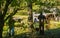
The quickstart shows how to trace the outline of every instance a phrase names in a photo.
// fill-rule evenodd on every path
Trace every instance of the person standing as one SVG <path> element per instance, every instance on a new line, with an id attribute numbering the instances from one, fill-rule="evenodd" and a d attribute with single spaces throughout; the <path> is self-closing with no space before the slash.
<path id="1" fill-rule="evenodd" d="M 39 16 L 38 15 L 39 23 L 39 27 L 40 35 L 44 35 L 44 22 L 46 18 L 45 17 L 42 12 L 41 12 Z"/>
<path id="2" fill-rule="evenodd" d="M 12 16 L 9 20 L 9 24 L 8 22 L 9 26 L 9 30 L 10 28 L 9 34 L 10 38 L 12 36 L 14 36 L 14 25 L 15 21 Z"/>

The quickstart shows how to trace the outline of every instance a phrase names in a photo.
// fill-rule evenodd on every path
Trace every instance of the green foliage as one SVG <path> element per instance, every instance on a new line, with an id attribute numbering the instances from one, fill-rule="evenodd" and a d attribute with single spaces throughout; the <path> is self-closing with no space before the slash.
<path id="1" fill-rule="evenodd" d="M 20 6 L 20 0 L 13 0 L 13 3 L 12 1 L 11 6 Z"/>
<path id="2" fill-rule="evenodd" d="M 7 31 L 9 28 L 9 26 L 4 26 L 3 29 L 3 31 Z"/>

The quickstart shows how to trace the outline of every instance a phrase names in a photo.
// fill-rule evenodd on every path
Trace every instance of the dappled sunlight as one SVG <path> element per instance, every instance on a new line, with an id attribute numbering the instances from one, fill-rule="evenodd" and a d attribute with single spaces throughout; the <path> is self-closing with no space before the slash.
<path id="1" fill-rule="evenodd" d="M 3 38 L 1 37 L 6 38 L 60 38 L 60 1 L 56 0 L 0 0 L 0 38 Z"/>
<path id="2" fill-rule="evenodd" d="M 50 21 L 50 26 L 49 24 L 50 28 L 51 29 L 55 29 L 60 28 L 60 22 L 56 21 Z"/>
<path id="3" fill-rule="evenodd" d="M 31 29 L 27 28 L 19 27 L 20 28 L 16 27 L 15 28 L 15 35 L 21 34 L 22 33 L 31 32 Z"/>
<path id="4" fill-rule="evenodd" d="M 39 31 L 36 30 L 36 28 L 39 28 L 39 22 L 34 23 L 33 26 L 34 26 L 33 33 L 32 30 L 30 27 L 28 23 L 28 19 L 26 17 L 25 20 L 23 16 L 23 21 L 22 19 L 21 23 L 18 21 L 17 21 L 13 24 L 15 25 L 14 28 L 14 37 L 39 37 Z M 60 32 L 59 34 L 60 30 L 59 31 L 60 27 L 60 22 L 52 20 L 51 19 L 49 24 L 46 24 L 45 22 L 44 27 L 44 33 L 45 33 L 44 37 L 48 37 L 47 36 L 49 37 L 54 36 L 59 36 Z M 5 37 L 6 36 L 7 38 L 9 35 L 9 33 L 8 28 L 9 30 L 8 26 L 4 26 L 3 31 L 4 29 L 3 33 L 3 37 Z M 24 23 L 24 24 L 23 25 L 23 23 Z M 47 25 L 48 25 L 48 26 L 47 27 Z M 7 27 L 7 28 L 6 29 L 6 27 Z M 41 35 L 41 37 L 42 37 L 42 36 Z M 8 36 L 7 36 L 7 35 L 8 35 Z"/>

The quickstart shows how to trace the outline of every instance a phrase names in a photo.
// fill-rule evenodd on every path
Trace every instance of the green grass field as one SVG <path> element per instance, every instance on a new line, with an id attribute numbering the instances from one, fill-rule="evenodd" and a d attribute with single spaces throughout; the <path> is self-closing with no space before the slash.
<path id="1" fill-rule="evenodd" d="M 23 24 L 20 28 L 19 22 L 17 23 L 16 21 L 14 29 L 15 28 L 14 30 L 15 32 L 15 36 L 13 37 L 18 38 L 30 38 L 28 37 L 32 38 L 31 37 L 33 38 L 38 37 L 39 38 L 39 31 L 34 30 L 33 33 L 31 28 L 29 28 L 28 21 L 29 20 L 25 19 L 21 22 L 24 22 L 24 26 Z M 50 26 L 48 31 L 46 28 L 46 24 L 44 25 L 45 33 L 44 37 L 49 38 L 53 38 L 51 37 L 56 38 L 60 38 L 59 34 L 60 36 L 60 22 L 52 21 L 51 20 L 51 24 L 48 26 Z M 7 25 L 8 26 L 4 26 L 3 31 L 3 36 L 4 38 L 8 38 L 9 34 L 8 35 L 9 31 L 9 26 Z M 39 28 L 39 23 L 34 23 L 34 28 Z M 17 26 L 19 27 L 16 27 Z"/>

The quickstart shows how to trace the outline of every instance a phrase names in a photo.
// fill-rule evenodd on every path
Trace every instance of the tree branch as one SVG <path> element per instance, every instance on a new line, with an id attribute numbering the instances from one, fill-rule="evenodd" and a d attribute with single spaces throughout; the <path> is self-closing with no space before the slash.
<path id="1" fill-rule="evenodd" d="M 5 18 L 6 13 L 8 9 L 9 3 L 10 5 L 13 0 L 6 0 L 5 8 L 4 9 L 3 15 Z"/>
<path id="2" fill-rule="evenodd" d="M 19 9 L 14 9 L 13 13 L 10 14 L 4 21 L 4 22 L 10 17 L 11 17 L 16 14 L 18 10 L 21 10 Z"/>
<path id="3" fill-rule="evenodd" d="M 8 17 L 5 17 L 7 18 L 3 20 L 5 21 L 10 17 L 11 17 L 16 14 L 18 10 L 22 10 L 26 8 L 28 6 L 24 7 L 23 9 L 23 7 L 15 9 L 14 10 Z"/>

